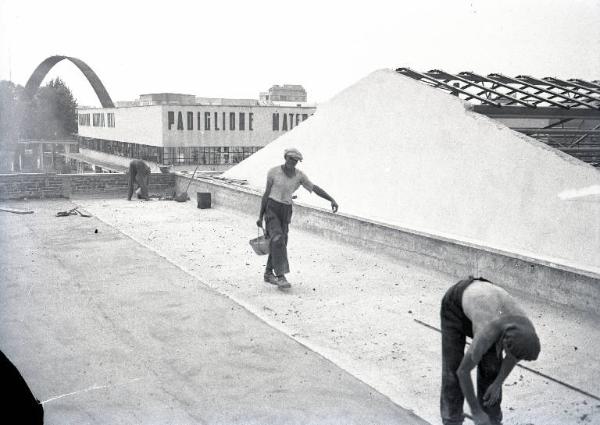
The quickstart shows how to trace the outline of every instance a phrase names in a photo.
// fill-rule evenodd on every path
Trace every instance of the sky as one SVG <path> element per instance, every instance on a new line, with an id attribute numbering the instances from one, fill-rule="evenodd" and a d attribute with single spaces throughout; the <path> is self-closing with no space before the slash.
<path id="1" fill-rule="evenodd" d="M 204 97 L 255 98 L 275 84 L 301 84 L 306 88 L 309 102 L 323 102 L 377 69 L 407 67 L 420 71 L 440 69 L 450 72 L 471 71 L 483 74 L 496 72 L 514 76 L 524 74 L 541 77 L 600 79 L 600 0 L 454 0 L 402 1 L 268 0 L 194 1 L 172 0 L 162 2 L 148 1 L 105 0 L 93 2 L 60 0 L 44 1 L 20 0 L 0 0 L 0 78 L 24 85 L 37 65 L 50 55 L 73 56 L 86 62 L 100 78 L 114 101 L 137 99 L 140 94 L 160 92 L 186 93 Z M 73 64 L 63 60 L 54 67 L 45 80 L 60 76 L 72 90 L 80 105 L 99 106 L 99 102 L 85 78 Z"/>

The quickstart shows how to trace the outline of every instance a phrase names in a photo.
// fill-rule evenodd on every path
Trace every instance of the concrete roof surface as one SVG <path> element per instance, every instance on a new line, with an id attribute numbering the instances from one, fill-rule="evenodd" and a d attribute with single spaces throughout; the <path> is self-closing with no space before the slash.
<path id="1" fill-rule="evenodd" d="M 440 334 L 414 320 L 439 327 L 439 303 L 446 288 L 456 282 L 456 277 L 434 272 L 294 229 L 292 221 L 289 245 L 292 289 L 283 292 L 261 280 L 266 257 L 255 256 L 247 241 L 256 235 L 255 212 L 244 215 L 217 208 L 200 210 L 192 203 L 130 201 L 121 198 L 5 202 L 6 206 L 35 210 L 29 215 L 0 214 L 2 288 L 0 338 L 1 349 L 21 371 L 36 396 L 45 402 L 47 424 L 196 423 L 221 424 L 417 424 L 426 423 L 402 408 L 409 409 L 432 424 L 439 424 Z M 529 313 L 543 342 L 540 358 L 525 365 L 597 396 L 600 373 L 598 316 L 587 315 L 515 294 Z M 559 425 L 600 423 L 600 401 L 518 367 L 504 383 L 504 425 Z M 68 210 L 78 204 L 95 217 L 54 217 L 55 212 Z"/>

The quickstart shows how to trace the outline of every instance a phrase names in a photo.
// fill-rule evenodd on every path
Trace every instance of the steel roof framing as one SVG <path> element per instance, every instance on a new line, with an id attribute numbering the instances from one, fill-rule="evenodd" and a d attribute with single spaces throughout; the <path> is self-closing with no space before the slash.
<path id="1" fill-rule="evenodd" d="M 437 69 L 421 72 L 404 67 L 395 69 L 399 73 L 437 88 L 471 103 L 473 111 L 497 119 L 527 119 L 532 123 L 511 128 L 560 149 L 594 165 L 600 166 L 600 82 L 577 79 L 565 80 L 553 77 L 536 78 L 526 75 L 511 77 L 495 72 L 485 76 L 472 72 L 463 72 L 453 74 Z"/>
<path id="2" fill-rule="evenodd" d="M 502 106 L 499 103 L 491 101 L 476 94 L 472 94 L 459 87 L 450 85 L 434 77 L 424 74 L 418 72 L 407 68 L 400 68 L 395 71 L 403 74 L 424 82 L 435 87 L 441 87 L 453 93 L 457 92 L 465 95 L 469 99 L 474 98 L 484 103 L 494 106 L 498 107 Z"/>
<path id="3" fill-rule="evenodd" d="M 544 93 L 550 94 L 550 98 L 560 97 L 568 102 L 566 103 L 576 103 L 582 106 L 588 107 L 592 109 L 600 109 L 600 105 L 596 106 L 587 102 L 583 102 L 569 97 L 564 95 L 564 93 L 569 93 L 569 91 L 564 89 L 559 86 L 553 84 L 548 81 L 544 81 L 528 76 L 516 76 L 517 80 L 527 82 L 531 87 L 540 88 L 545 85 L 549 88 Z M 559 89 L 563 90 L 563 94 L 556 93 L 551 89 Z M 596 100 L 600 101 L 600 99 Z"/>
<path id="4" fill-rule="evenodd" d="M 459 96 L 467 100 L 476 100 L 484 104 L 496 107 L 502 107 L 506 105 L 519 105 L 523 107 L 534 109 L 544 105 L 567 110 L 578 108 L 586 108 L 594 110 L 600 110 L 600 85 L 578 79 L 573 79 L 566 81 L 551 77 L 540 79 L 528 76 L 509 77 L 498 73 L 494 73 L 484 76 L 471 72 L 464 72 L 453 74 L 437 69 L 423 73 L 404 67 L 396 69 L 397 72 Z M 524 115 L 528 114 L 524 111 Z"/>
<path id="5" fill-rule="evenodd" d="M 544 77 L 543 80 L 551 83 L 555 85 L 555 86 L 559 86 L 567 92 L 571 94 L 576 97 L 587 97 L 588 101 L 597 102 L 600 100 L 600 97 L 594 97 L 590 94 L 595 94 L 600 95 L 600 91 L 596 92 L 593 90 L 585 87 L 576 83 L 570 82 L 565 81 L 554 77 Z M 579 90 L 586 90 L 587 93 L 583 93 Z"/>
<path id="6" fill-rule="evenodd" d="M 463 72 L 458 75 L 470 76 L 474 80 L 481 82 L 482 84 L 486 82 L 491 83 L 495 86 L 505 88 L 509 90 L 509 91 L 503 95 L 507 96 L 511 99 L 519 100 L 521 104 L 530 108 L 537 108 L 537 104 L 542 102 L 544 99 L 537 96 L 533 96 L 526 91 L 518 87 L 510 86 L 507 82 L 493 74 L 486 77 L 476 74 L 472 72 Z M 537 103 L 531 102 L 526 102 L 524 99 L 528 97 L 533 97 L 538 99 Z M 516 97 L 510 96 L 514 93 L 519 93 L 525 95 L 519 99 Z"/>

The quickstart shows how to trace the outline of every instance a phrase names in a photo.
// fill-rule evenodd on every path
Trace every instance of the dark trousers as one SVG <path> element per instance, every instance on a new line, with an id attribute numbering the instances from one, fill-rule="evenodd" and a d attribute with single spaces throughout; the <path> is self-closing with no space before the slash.
<path id="1" fill-rule="evenodd" d="M 291 221 L 292 211 L 292 205 L 281 203 L 268 198 L 265 214 L 266 233 L 270 240 L 270 252 L 267 261 L 265 273 L 273 273 L 278 277 L 290 272 L 287 254 L 287 248 L 289 225 Z"/>
<path id="2" fill-rule="evenodd" d="M 134 191 L 134 185 L 137 184 L 141 188 L 141 192 L 139 198 L 146 199 L 146 201 L 149 197 L 148 193 L 149 175 L 146 171 L 146 165 L 141 161 L 138 162 L 134 160 L 130 162 L 129 171 L 128 198 L 130 201 Z"/>
<path id="3" fill-rule="evenodd" d="M 443 297 L 440 314 L 441 318 L 442 342 L 442 382 L 440 402 L 442 421 L 444 425 L 459 425 L 463 423 L 464 417 L 463 409 L 464 401 L 464 396 L 456 373 L 464 356 L 466 337 L 473 337 L 472 324 L 470 320 L 464 313 L 462 307 L 462 295 L 465 289 L 475 280 L 471 278 L 459 282 L 450 288 Z M 487 408 L 483 406 L 483 397 L 487 389 L 498 375 L 501 364 L 501 357 L 494 344 L 482 358 L 477 368 L 477 398 L 484 411 L 488 414 L 493 424 L 501 424 L 502 419 L 501 402 L 501 394 L 498 403 Z"/>

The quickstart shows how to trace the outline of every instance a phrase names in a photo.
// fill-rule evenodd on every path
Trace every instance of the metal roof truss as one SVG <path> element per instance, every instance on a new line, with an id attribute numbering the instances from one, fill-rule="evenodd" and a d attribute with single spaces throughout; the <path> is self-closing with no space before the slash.
<path id="1" fill-rule="evenodd" d="M 397 68 L 397 72 L 449 93 L 471 103 L 474 111 L 496 119 L 505 120 L 513 118 L 526 119 L 533 125 L 524 127 L 511 126 L 512 129 L 535 138 L 600 167 L 600 84 L 579 79 L 565 80 L 553 77 L 537 78 L 525 75 L 510 77 L 497 73 L 485 76 L 470 72 L 462 72 L 453 74 L 440 70 L 433 70 L 423 73 L 407 68 Z"/>

